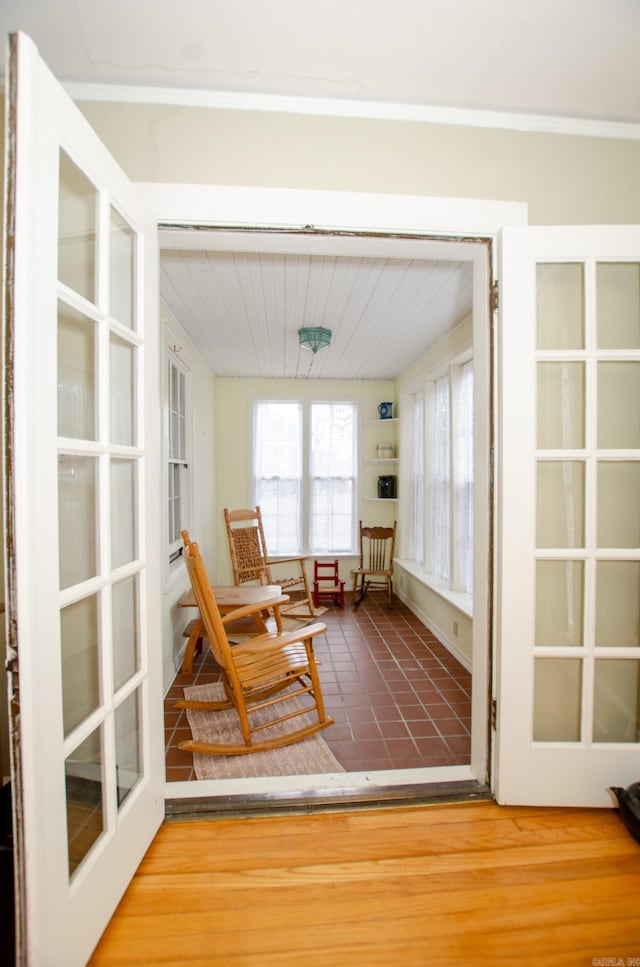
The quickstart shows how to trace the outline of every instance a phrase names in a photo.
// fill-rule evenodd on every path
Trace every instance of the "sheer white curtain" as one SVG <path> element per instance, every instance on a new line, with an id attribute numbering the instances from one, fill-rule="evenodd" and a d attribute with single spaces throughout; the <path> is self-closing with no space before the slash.
<path id="1" fill-rule="evenodd" d="M 474 453 L 473 364 L 471 360 L 454 369 L 452 382 L 454 439 L 452 470 L 455 508 L 453 516 L 453 575 L 452 588 L 471 594 L 473 589 L 473 463 Z"/>
<path id="2" fill-rule="evenodd" d="M 425 398 L 422 392 L 415 394 L 413 402 L 412 496 L 413 504 L 413 523 L 410 550 L 410 556 L 416 563 L 423 565 L 425 560 L 424 551 L 425 509 L 425 422 L 424 418 L 425 408 Z"/>
<path id="3" fill-rule="evenodd" d="M 454 590 L 472 594 L 473 586 L 473 485 L 474 427 L 473 404 L 473 364 L 471 360 L 449 366 L 448 372 L 433 383 L 433 416 L 429 476 L 430 507 L 429 516 L 428 566 L 433 575 Z"/>
<path id="4" fill-rule="evenodd" d="M 451 513 L 450 490 L 451 457 L 450 452 L 451 424 L 451 404 L 449 376 L 446 375 L 434 382 L 433 431 L 431 462 L 431 494 L 430 561 L 432 574 L 442 580 L 449 581 L 451 572 L 450 566 L 451 552 Z"/>
<path id="5" fill-rule="evenodd" d="M 255 504 L 261 507 L 267 545 L 270 556 L 300 553 L 302 549 L 301 522 L 302 458 L 302 404 L 295 402 L 283 402 L 259 401 L 254 404 L 254 492 Z"/>
<path id="6" fill-rule="evenodd" d="M 356 437 L 357 413 L 355 403 L 311 403 L 310 492 L 309 548 L 314 554 L 348 552 L 353 551 L 354 535 L 357 453 L 357 441 Z"/>

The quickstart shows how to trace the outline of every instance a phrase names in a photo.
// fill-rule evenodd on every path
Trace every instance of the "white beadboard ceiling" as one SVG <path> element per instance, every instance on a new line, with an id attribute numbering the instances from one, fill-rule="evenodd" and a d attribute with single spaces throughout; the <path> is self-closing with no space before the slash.
<path id="1" fill-rule="evenodd" d="M 263 252 L 162 250 L 159 286 L 162 300 L 219 376 L 269 378 L 392 379 L 469 315 L 472 305 L 472 267 L 469 261 L 381 258 Z M 323 326 L 333 331 L 331 346 L 315 354 L 299 347 L 297 330 L 303 326 Z"/>

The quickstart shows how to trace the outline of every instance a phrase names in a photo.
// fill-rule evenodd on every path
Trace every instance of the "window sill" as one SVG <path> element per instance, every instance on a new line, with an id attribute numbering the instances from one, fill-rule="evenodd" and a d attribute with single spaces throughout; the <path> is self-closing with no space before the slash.
<path id="1" fill-rule="evenodd" d="M 338 559 L 351 559 L 359 557 L 359 552 L 356 548 L 351 551 L 324 551 L 320 552 L 306 551 L 301 551 L 298 555 L 280 556 L 276 555 L 270 558 L 270 564 L 274 565 L 283 563 L 300 558 L 307 559 L 331 560 Z"/>
<path id="2" fill-rule="evenodd" d="M 395 559 L 394 563 L 430 590 L 437 594 L 470 618 L 473 618 L 473 600 L 471 595 L 450 589 L 442 580 L 427 572 L 421 567 L 411 560 Z"/>

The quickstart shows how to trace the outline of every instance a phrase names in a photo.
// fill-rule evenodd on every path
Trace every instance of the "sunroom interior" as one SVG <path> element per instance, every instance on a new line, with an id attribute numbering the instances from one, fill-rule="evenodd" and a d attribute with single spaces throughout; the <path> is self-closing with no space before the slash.
<path id="1" fill-rule="evenodd" d="M 347 774 L 375 772 L 381 785 L 400 770 L 425 778 L 435 768 L 469 766 L 471 750 L 471 673 L 474 638 L 473 599 L 473 440 L 464 448 L 452 438 L 448 455 L 467 477 L 466 545 L 437 541 L 434 504 L 453 514 L 453 502 L 432 487 L 436 388 L 459 401 L 461 372 L 467 375 L 468 408 L 473 415 L 474 326 L 488 335 L 489 305 L 474 305 L 474 271 L 486 278 L 489 250 L 486 241 L 329 237 L 306 230 L 296 235 L 210 232 L 161 231 L 160 298 L 166 370 L 183 372 L 187 413 L 188 474 L 182 511 L 192 536 L 201 543 L 214 584 L 230 584 L 232 577 L 222 509 L 256 505 L 253 408 L 266 401 L 300 404 L 305 421 L 311 408 L 348 402 L 354 414 L 356 488 L 352 503 L 349 546 L 312 548 L 308 505 L 302 504 L 302 545 L 291 550 L 307 553 L 311 581 L 314 560 L 339 560 L 339 571 L 349 593 L 357 558 L 357 522 L 387 526 L 398 520 L 393 609 L 373 594 L 355 611 L 348 592 L 344 610 L 331 603 L 319 620 L 327 622 L 327 634 L 315 642 L 326 701 L 336 722 L 323 736 Z M 194 779 L 193 756 L 176 747 L 190 735 L 185 713 L 172 709 L 184 687 L 217 679 L 206 646 L 188 676 L 180 671 L 190 614 L 178 606 L 187 579 L 179 557 L 172 561 L 169 547 L 165 569 L 164 654 L 166 780 L 178 782 Z M 332 345 L 313 354 L 299 345 L 297 329 L 304 324 L 330 328 Z M 377 477 L 390 474 L 397 479 L 396 498 L 378 497 Z M 418 461 L 425 478 L 415 483 Z M 426 441 L 417 456 L 416 438 Z M 468 562 L 461 574 L 458 555 Z"/>

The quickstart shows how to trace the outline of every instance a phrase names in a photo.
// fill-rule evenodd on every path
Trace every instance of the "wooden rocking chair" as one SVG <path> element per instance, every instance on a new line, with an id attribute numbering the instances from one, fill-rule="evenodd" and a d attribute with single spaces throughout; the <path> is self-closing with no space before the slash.
<path id="1" fill-rule="evenodd" d="M 360 520 L 360 560 L 359 567 L 353 570 L 353 606 L 357 608 L 369 590 L 381 590 L 386 592 L 389 605 L 392 606 L 393 586 L 393 562 L 395 547 L 397 521 L 392 527 L 364 526 Z"/>
<path id="2" fill-rule="evenodd" d="M 309 618 L 317 615 L 305 568 L 306 556 L 299 556 L 287 558 L 270 559 L 267 550 L 260 506 L 254 509 L 224 510 L 224 517 L 226 526 L 234 583 L 238 585 L 247 582 L 256 582 L 279 585 L 283 592 L 299 591 L 303 594 L 281 608 L 281 613 L 295 618 Z M 287 577 L 279 578 L 271 570 L 281 565 L 287 566 L 294 573 Z"/>
<path id="3" fill-rule="evenodd" d="M 173 707 L 185 709 L 217 710 L 236 708 L 245 744 L 208 743 L 191 740 L 179 744 L 180 749 L 211 755 L 240 755 L 282 747 L 309 737 L 334 723 L 326 716 L 320 682 L 311 639 L 326 630 L 326 625 L 320 622 L 305 626 L 298 631 L 267 633 L 231 647 L 224 624 L 260 610 L 260 605 L 248 605 L 229 612 L 222 620 L 197 543 L 190 541 L 188 533 L 183 531 L 184 557 L 208 641 L 215 659 L 221 669 L 226 701 L 178 701 Z M 257 731 L 316 711 L 317 721 L 273 738 L 255 741 L 254 736 Z M 278 703 L 290 698 L 307 696 L 307 701 L 299 702 L 300 708 L 278 716 Z M 252 725 L 251 716 L 255 711 L 272 708 L 276 714 L 263 724 Z"/>

